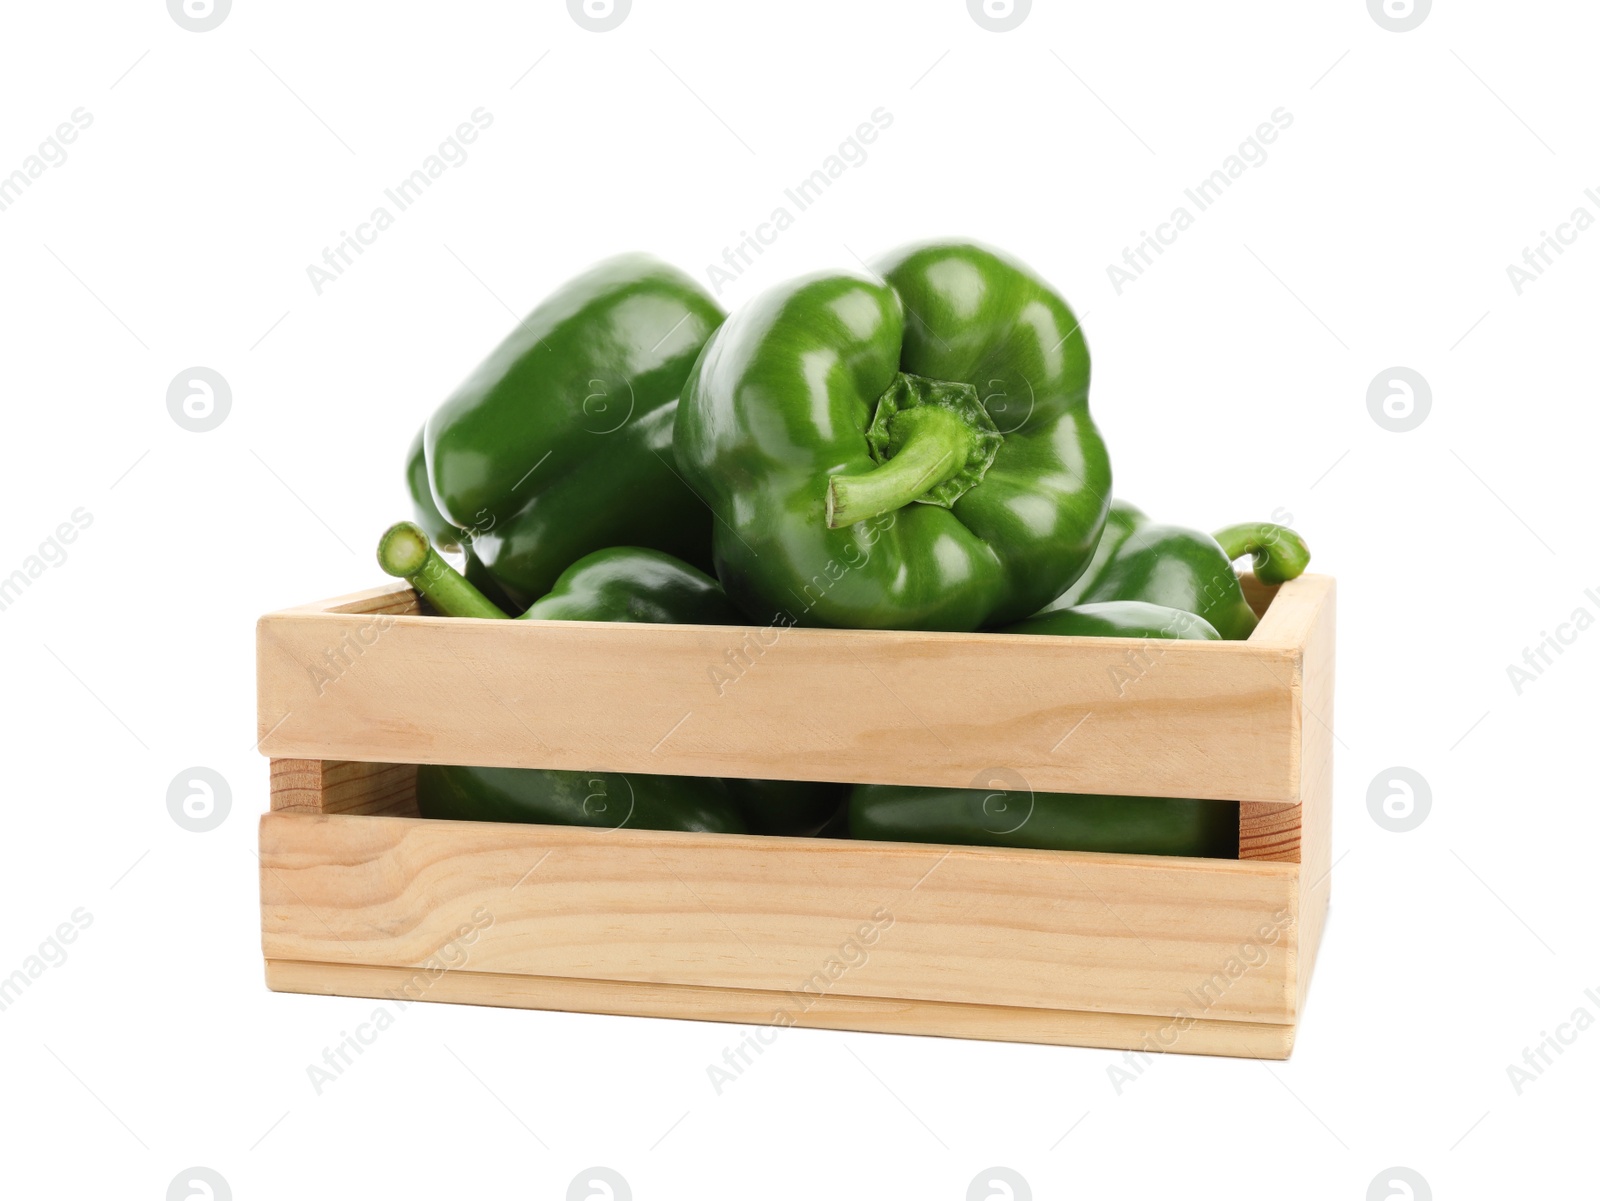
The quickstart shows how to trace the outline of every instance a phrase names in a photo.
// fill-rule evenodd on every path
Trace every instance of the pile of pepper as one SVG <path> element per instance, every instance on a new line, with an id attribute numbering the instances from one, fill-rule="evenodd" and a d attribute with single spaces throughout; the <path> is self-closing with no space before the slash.
<path id="1" fill-rule="evenodd" d="M 815 274 L 775 288 L 728 317 L 691 277 L 642 254 L 606 261 L 568 283 L 537 307 L 438 408 L 412 443 L 406 474 L 417 520 L 392 526 L 378 547 L 382 568 L 409 581 L 438 613 L 460 617 L 971 631 L 1132 638 L 1246 639 L 1256 623 L 1232 563 L 1250 555 L 1258 580 L 1280 584 L 1305 570 L 1310 552 L 1294 531 L 1267 522 L 1232 526 L 1213 535 L 1154 521 L 1113 496 L 1109 454 L 1088 410 L 1089 354 L 1077 317 L 1051 286 L 1017 260 L 972 242 L 936 241 L 890 253 L 868 272 Z M 418 808 L 427 817 L 1225 857 L 1237 856 L 1237 808 L 1227 802 L 517 769 L 425 766 L 418 771 Z M 464 575 L 440 556 L 434 544 L 464 555 Z"/>

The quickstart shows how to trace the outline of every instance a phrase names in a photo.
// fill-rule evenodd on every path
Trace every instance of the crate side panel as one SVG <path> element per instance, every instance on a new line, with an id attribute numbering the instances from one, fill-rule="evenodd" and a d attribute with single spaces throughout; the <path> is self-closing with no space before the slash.
<path id="1" fill-rule="evenodd" d="M 846 994 L 822 994 L 800 1005 L 784 994 L 769 991 L 525 976 L 454 969 L 434 978 L 420 978 L 408 968 L 269 960 L 266 965 L 268 987 L 283 992 L 474 1004 L 518 1008 L 724 1022 L 776 1028 L 760 1040 L 769 1045 L 788 1026 L 1136 1050 L 1284 1060 L 1293 1046 L 1293 1025 L 1199 1019 L 1184 1023 L 1163 1017 L 860 997 Z"/>
<path id="2" fill-rule="evenodd" d="M 1285 802 L 1297 800 L 1299 707 L 1293 690 L 1297 650 L 1280 646 L 1008 636 L 553 622 L 499 622 L 382 615 L 287 613 L 264 618 L 258 628 L 259 725 L 263 752 L 276 757 L 521 766 L 753 778 L 786 778 L 970 787 L 979 773 L 1007 768 L 1037 790 Z"/>
<path id="3" fill-rule="evenodd" d="M 809 991 L 916 1000 L 1274 1022 L 1291 1020 L 1295 869 L 1292 865 L 637 831 L 268 814 L 261 825 L 264 948 L 267 958 L 419 968 L 468 939 L 473 969 L 511 974 L 771 990 L 803 997 Z"/>
<path id="4" fill-rule="evenodd" d="M 1326 921 L 1334 862 L 1332 852 L 1332 826 L 1334 763 L 1334 684 L 1336 639 L 1335 592 L 1330 580 L 1325 600 L 1310 634 L 1304 656 L 1302 703 L 1305 710 L 1302 795 L 1302 873 L 1298 882 L 1297 959 L 1293 969 L 1298 989 L 1296 1014 L 1302 1013 Z"/>
<path id="5" fill-rule="evenodd" d="M 1333 579 L 1323 577 L 1325 584 L 1319 604 L 1311 618 L 1301 654 L 1299 702 L 1301 713 L 1301 787 L 1306 790 L 1321 781 L 1331 768 L 1335 745 L 1334 720 L 1335 651 L 1336 647 L 1336 594 Z"/>

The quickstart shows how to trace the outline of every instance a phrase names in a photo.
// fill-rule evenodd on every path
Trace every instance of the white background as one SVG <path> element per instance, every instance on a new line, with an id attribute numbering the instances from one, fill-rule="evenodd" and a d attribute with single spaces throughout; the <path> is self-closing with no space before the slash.
<path id="1" fill-rule="evenodd" d="M 1595 902 L 1594 672 L 1600 633 L 1585 632 L 1519 696 L 1506 669 L 1580 607 L 1600 616 L 1600 560 L 1593 532 L 1597 231 L 1588 231 L 1519 296 L 1505 269 L 1600 186 L 1593 132 L 1593 5 L 1441 3 L 1414 32 L 1386 32 L 1358 0 L 1304 4 L 1041 4 L 1012 32 L 980 29 L 960 0 L 762 5 L 641 0 L 614 32 L 588 32 L 555 0 L 441 5 L 240 0 L 212 32 L 186 32 L 157 1 L 10 5 L 0 46 L 0 176 L 17 168 L 80 106 L 94 121 L 0 216 L 0 319 L 6 353 L 3 576 L 82 506 L 93 523 L 1 616 L 9 783 L 0 865 L 0 976 L 18 967 L 78 908 L 93 922 L 1 1017 L 8 1195 L 162 1197 L 180 1168 L 209 1165 L 239 1198 L 461 1195 L 562 1198 L 580 1168 L 611 1165 L 639 1197 L 964 1197 L 980 1168 L 1011 1167 L 1036 1195 L 1363 1198 L 1384 1168 L 1409 1166 L 1442 1198 L 1548 1195 L 1568 1173 L 1591 1185 L 1600 1032 L 1588 1031 L 1519 1095 L 1506 1068 L 1581 1007 L 1600 1018 Z M 1340 585 L 1334 909 L 1292 1062 L 1168 1057 L 1117 1093 L 1103 1051 L 792 1031 L 719 1097 L 705 1071 L 742 1032 L 718 1025 L 417 1005 L 319 1096 L 306 1072 L 374 1003 L 268 994 L 262 983 L 254 839 L 268 768 L 254 749 L 253 622 L 260 613 L 381 582 L 370 549 L 383 526 L 407 513 L 400 461 L 417 423 L 519 316 L 571 273 L 611 252 L 644 247 L 701 275 L 881 105 L 892 127 L 719 298 L 734 307 L 775 281 L 935 234 L 978 236 L 1030 260 L 1076 305 L 1095 356 L 1093 407 L 1112 448 L 1118 492 L 1162 518 L 1204 527 L 1286 513 Z M 494 122 L 454 167 L 319 296 L 305 270 L 481 105 Z M 1269 152 L 1120 296 L 1106 270 L 1281 105 L 1294 119 Z M 232 813 L 214 832 L 191 834 L 167 815 L 168 783 L 200 764 L 231 784 Z M 168 417 L 168 383 L 197 364 L 229 381 L 233 409 L 216 430 L 192 434 Z M 1390 432 L 1368 413 L 1368 384 L 1397 364 L 1427 378 L 1432 410 L 1411 432 Z M 1422 774 L 1433 806 L 1418 829 L 1395 834 L 1368 815 L 1368 785 L 1397 765 Z"/>

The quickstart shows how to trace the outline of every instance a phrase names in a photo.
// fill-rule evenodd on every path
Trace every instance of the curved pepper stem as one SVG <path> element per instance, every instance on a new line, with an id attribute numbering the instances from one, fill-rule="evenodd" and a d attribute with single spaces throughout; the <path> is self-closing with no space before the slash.
<path id="1" fill-rule="evenodd" d="M 921 498 L 923 494 L 957 474 L 967 461 L 972 439 L 960 419 L 945 411 L 930 409 L 924 414 L 906 414 L 897 425 L 904 426 L 917 416 L 916 427 L 893 458 L 871 471 L 856 475 L 836 475 L 830 478 L 826 501 L 826 523 L 829 528 L 842 528 L 900 508 Z"/>
<path id="2" fill-rule="evenodd" d="M 500 609 L 438 554 L 425 531 L 413 522 L 403 521 L 390 527 L 380 538 L 377 553 L 378 563 L 386 573 L 406 580 L 445 616 L 506 619 L 510 616 Z"/>
<path id="3" fill-rule="evenodd" d="M 1301 575 L 1309 564 L 1311 551 L 1302 537 L 1290 528 L 1272 523 L 1258 522 L 1233 525 L 1215 532 L 1213 536 L 1231 561 L 1247 555 L 1251 555 L 1254 573 L 1261 583 L 1272 585 L 1284 583 Z"/>
<path id="4" fill-rule="evenodd" d="M 1003 438 L 972 385 L 899 373 L 878 400 L 866 437 L 871 456 L 879 466 L 867 472 L 830 476 L 826 497 L 825 521 L 829 528 L 842 528 L 918 502 L 950 508 L 959 497 L 980 482 L 993 461 Z"/>

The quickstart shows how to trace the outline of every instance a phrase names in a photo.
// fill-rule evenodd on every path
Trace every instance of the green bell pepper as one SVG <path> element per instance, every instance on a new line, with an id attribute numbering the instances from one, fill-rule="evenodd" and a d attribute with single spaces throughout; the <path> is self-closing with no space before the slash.
<path id="1" fill-rule="evenodd" d="M 790 836 L 819 836 L 843 809 L 847 791 L 845 785 L 804 781 L 728 778 L 723 782 L 743 814 L 751 833 Z"/>
<path id="2" fill-rule="evenodd" d="M 756 620 L 858 628 L 970 630 L 1022 619 L 1062 592 L 1090 562 L 1111 499 L 1109 458 L 1088 411 L 1089 353 L 1072 310 L 1044 281 L 1016 261 L 971 243 L 935 242 L 901 250 L 877 264 L 878 275 L 836 274 L 809 277 L 768 292 L 737 313 L 712 336 L 686 384 L 676 418 L 675 447 L 683 475 L 712 508 L 716 568 L 730 598 Z"/>
<path id="3" fill-rule="evenodd" d="M 465 577 L 497 606 L 508 611 L 520 611 L 522 606 L 515 603 L 496 580 L 490 575 L 477 556 L 471 539 L 462 537 L 463 531 L 445 519 L 434 502 L 429 482 L 424 449 L 424 428 L 418 431 L 408 450 L 406 475 L 408 490 L 412 499 L 416 522 L 427 534 L 436 546 L 463 553 Z"/>
<path id="4" fill-rule="evenodd" d="M 561 570 L 592 550 L 621 545 L 649 546 L 709 567 L 711 522 L 705 507 L 679 476 L 672 459 L 671 436 L 680 389 L 701 347 L 724 315 L 704 289 L 684 273 L 640 254 L 605 261 L 564 285 L 529 314 L 431 416 L 423 437 L 424 471 L 434 510 L 470 544 L 484 568 L 520 604 L 547 593 Z M 423 526 L 438 533 L 412 473 L 407 471 Z"/>
<path id="5" fill-rule="evenodd" d="M 700 795 L 702 808 L 733 804 L 751 833 L 814 835 L 841 806 L 845 788 L 836 784 L 778 780 L 720 780 L 673 776 L 628 775 L 530 769 L 485 769 L 449 767 L 441 771 L 460 774 L 460 795 L 480 797 L 485 812 L 571 813 L 591 778 L 610 782 L 610 795 L 621 795 L 617 781 L 628 781 L 642 805 L 633 824 L 645 828 L 702 829 L 702 825 L 659 825 L 685 796 Z M 518 620 L 563 620 L 722 625 L 743 624 L 745 620 L 727 599 L 717 582 L 689 565 L 656 550 L 626 547 L 602 549 L 584 557 L 558 576 L 551 591 L 531 605 Z M 503 618 L 508 614 L 484 596 L 434 550 L 425 531 L 412 522 L 400 522 L 381 538 L 377 558 L 386 572 L 406 579 L 445 616 Z M 550 817 L 486 818 L 482 820 L 546 820 L 563 824 L 610 824 Z M 683 820 L 704 821 L 701 809 L 688 808 Z M 443 783 L 434 786 L 438 805 L 444 806 L 447 791 Z M 552 793 L 547 803 L 538 800 L 546 790 Z"/>
<path id="6" fill-rule="evenodd" d="M 1123 797 L 1031 792 L 1024 788 L 970 789 L 876 785 L 855 785 L 849 799 L 849 829 L 851 838 L 887 841 L 944 843 L 979 846 L 1227 858 L 1238 858 L 1239 809 L 1234 802 L 1141 797 Z"/>
<path id="7" fill-rule="evenodd" d="M 406 476 L 407 490 L 411 498 L 415 521 L 429 536 L 437 547 L 454 552 L 460 548 L 462 531 L 441 514 L 432 494 L 424 446 L 425 426 L 419 428 L 407 451 Z"/>
<path id="8" fill-rule="evenodd" d="M 701 571 L 661 551 L 635 547 L 617 547 L 598 550 L 576 561 L 556 578 L 550 591 L 522 612 L 518 619 L 725 625 L 744 624 L 745 618 L 731 605 L 719 584 Z M 502 618 L 510 616 L 437 554 L 425 530 L 413 522 L 399 522 L 382 535 L 376 557 L 385 573 L 405 579 L 444 616 Z"/>
<path id="9" fill-rule="evenodd" d="M 530 823 L 597 827 L 742 833 L 748 829 L 739 809 L 721 780 L 675 776 L 568 771 L 539 769 L 424 765 L 418 767 L 417 788 L 418 809 L 423 818 Z"/>
<path id="10" fill-rule="evenodd" d="M 1135 506 L 1118 498 L 1113 499 L 1109 507 L 1100 538 L 1088 564 L 1080 576 L 1042 611 L 1046 612 L 1075 606 L 1082 602 L 1091 585 L 1104 571 L 1111 558 L 1132 533 L 1136 526 L 1148 521 L 1147 516 Z"/>
<path id="11" fill-rule="evenodd" d="M 1222 637 L 1211 624 L 1194 613 L 1141 601 L 1111 601 L 1086 604 L 1048 611 L 1001 628 L 995 632 L 1003 633 L 1148 639 L 1155 638 L 1201 640 L 1218 640 Z"/>
<path id="12" fill-rule="evenodd" d="M 634 547 L 601 549 L 578 560 L 557 578 L 550 592 L 533 603 L 521 617 L 532 619 L 716 625 L 743 624 L 746 619 L 731 605 L 719 584 L 705 573 L 661 551 Z"/>
<path id="13" fill-rule="evenodd" d="M 1257 522 L 1232 525 L 1216 532 L 1212 535 L 1231 562 L 1246 556 L 1251 557 L 1253 573 L 1262 584 L 1279 585 L 1300 576 L 1309 564 L 1310 556 L 1309 547 L 1299 535 L 1287 527 L 1273 523 Z"/>
<path id="14" fill-rule="evenodd" d="M 1230 527 L 1220 533 L 1227 538 L 1226 546 L 1210 535 L 1189 528 L 1153 523 L 1140 509 L 1119 500 L 1113 503 L 1100 544 L 1088 570 L 1068 590 L 1041 611 L 1040 616 L 1090 603 L 1116 601 L 1142 601 L 1199 615 L 1225 640 L 1247 639 L 1259 620 L 1245 599 L 1232 561 L 1247 554 L 1253 557 L 1263 582 L 1280 583 L 1303 573 L 1311 554 L 1298 534 L 1284 526 L 1264 522 Z"/>

